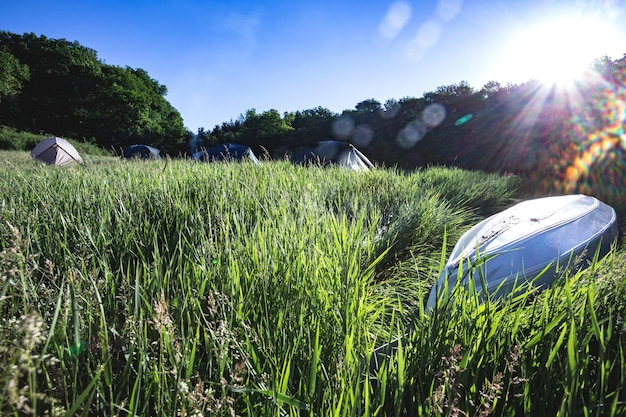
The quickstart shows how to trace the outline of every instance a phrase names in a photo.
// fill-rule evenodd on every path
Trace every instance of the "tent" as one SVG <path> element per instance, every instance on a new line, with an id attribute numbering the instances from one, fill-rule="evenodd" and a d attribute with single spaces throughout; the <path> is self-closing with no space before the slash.
<path id="1" fill-rule="evenodd" d="M 427 309 L 432 309 L 441 293 L 450 290 L 459 278 L 464 286 L 472 281 L 472 285 L 479 293 L 485 291 L 495 299 L 514 293 L 531 285 L 535 288 L 544 289 L 551 285 L 562 271 L 569 269 L 578 270 L 585 268 L 591 263 L 595 256 L 602 257 L 607 254 L 618 237 L 619 231 L 615 209 L 591 196 L 577 194 L 539 198 L 524 201 L 486 219 L 469 229 L 457 242 L 437 282 L 431 290 L 427 304 Z"/>
<path id="2" fill-rule="evenodd" d="M 293 163 L 301 165 L 311 164 L 328 165 L 339 165 L 357 171 L 368 170 L 374 167 L 372 162 L 350 143 L 338 141 L 321 141 L 309 145 L 297 151 L 291 159 Z"/>
<path id="3" fill-rule="evenodd" d="M 219 145 L 197 152 L 192 155 L 192 159 L 203 162 L 232 161 L 241 161 L 248 160 L 258 164 L 259 161 L 250 148 L 244 145 L 229 143 L 224 143 Z"/>
<path id="4" fill-rule="evenodd" d="M 579 271 L 589 266 L 595 259 L 604 257 L 619 240 L 619 229 L 615 209 L 593 197 L 581 194 L 539 198 L 523 201 L 476 224 L 461 236 L 454 247 L 448 260 L 428 297 L 426 311 L 430 314 L 437 305 L 438 301 L 454 295 L 454 286 L 459 285 L 468 289 L 473 288 L 482 301 L 488 295 L 492 301 L 530 289 L 539 291 L 548 288 L 566 271 Z M 402 337 L 379 347 L 373 352 L 369 365 L 371 374 L 378 372 L 381 363 L 396 353 Z"/>
<path id="5" fill-rule="evenodd" d="M 159 150 L 153 147 L 147 145 L 139 144 L 135 144 L 127 147 L 123 149 L 123 157 L 127 159 L 153 159 L 160 160 L 161 158 Z"/>
<path id="6" fill-rule="evenodd" d="M 44 162 L 49 165 L 56 165 L 61 166 L 73 163 L 82 163 L 83 161 L 80 155 L 73 145 L 72 145 L 65 139 L 57 137 L 48 137 L 37 144 L 31 151 L 30 156 Z"/>

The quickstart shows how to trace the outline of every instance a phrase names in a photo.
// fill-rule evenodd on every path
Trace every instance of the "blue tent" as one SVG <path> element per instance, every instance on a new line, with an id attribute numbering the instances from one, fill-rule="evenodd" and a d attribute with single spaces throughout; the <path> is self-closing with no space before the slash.
<path id="1" fill-rule="evenodd" d="M 123 149 L 123 157 L 127 159 L 154 159 L 158 160 L 161 159 L 160 152 L 159 150 L 153 147 L 147 145 L 139 144 L 135 144 L 137 145 L 132 145 Z"/>
<path id="2" fill-rule="evenodd" d="M 238 161 L 249 160 L 255 163 L 259 163 L 259 161 L 250 148 L 244 145 L 229 143 L 225 143 L 197 152 L 192 155 L 192 159 L 203 162 L 230 161 Z"/>

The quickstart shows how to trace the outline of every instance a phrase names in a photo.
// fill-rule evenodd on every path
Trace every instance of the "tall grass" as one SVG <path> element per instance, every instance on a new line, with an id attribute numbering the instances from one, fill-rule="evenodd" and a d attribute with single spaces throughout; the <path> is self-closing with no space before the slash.
<path id="1" fill-rule="evenodd" d="M 4 414 L 116 415 L 430 415 L 458 411 L 473 415 L 531 413 L 545 410 L 603 415 L 622 412 L 624 286 L 617 273 L 623 264 L 619 255 L 567 280 L 560 289 L 496 304 L 478 304 L 471 294 L 455 298 L 428 317 L 423 314 L 424 298 L 437 275 L 442 255 L 473 222 L 512 203 L 519 182 L 516 178 L 436 168 L 410 173 L 377 170 L 361 174 L 339 169 L 302 168 L 279 162 L 259 164 L 198 164 L 187 161 L 131 162 L 100 158 L 80 166 L 57 169 L 6 152 L 0 165 L 0 358 L 2 362 L 0 408 Z M 378 374 L 364 373 L 362 365 L 375 347 L 403 333 L 406 325 L 415 328 L 398 354 L 386 361 Z"/>

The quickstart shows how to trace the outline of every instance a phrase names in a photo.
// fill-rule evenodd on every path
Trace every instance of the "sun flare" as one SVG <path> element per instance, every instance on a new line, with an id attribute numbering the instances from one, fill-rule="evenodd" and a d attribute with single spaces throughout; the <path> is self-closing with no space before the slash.
<path id="1" fill-rule="evenodd" d="M 500 72 L 512 82 L 524 82 L 532 79 L 540 81 L 543 85 L 567 85 L 580 78 L 592 64 L 594 60 L 606 55 L 611 56 L 621 56 L 624 52 L 624 40 L 616 29 L 609 21 L 604 21 L 594 16 L 572 16 L 550 19 L 533 25 L 516 36 L 509 46 L 502 60 Z"/>

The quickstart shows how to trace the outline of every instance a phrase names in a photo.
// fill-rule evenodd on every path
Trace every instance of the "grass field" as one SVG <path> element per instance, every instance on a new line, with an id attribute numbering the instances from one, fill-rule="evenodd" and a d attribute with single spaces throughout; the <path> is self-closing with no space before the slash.
<path id="1" fill-rule="evenodd" d="M 409 173 L 387 170 L 356 173 L 340 169 L 301 168 L 280 161 L 255 164 L 199 164 L 181 160 L 134 162 L 87 154 L 84 166 L 47 167 L 30 160 L 25 152 L 0 152 L 0 364 L 0 414 L 5 415 L 283 416 L 496 415 L 623 415 L 626 411 L 626 293 L 623 250 L 617 250 L 585 271 L 564 276 L 553 289 L 495 303 L 478 303 L 474 294 L 462 292 L 427 316 L 423 312 L 424 300 L 454 242 L 473 224 L 523 198 L 520 178 L 434 167 Z M 363 368 L 376 347 L 404 333 L 407 326 L 413 329 L 395 356 L 372 375 Z"/>

